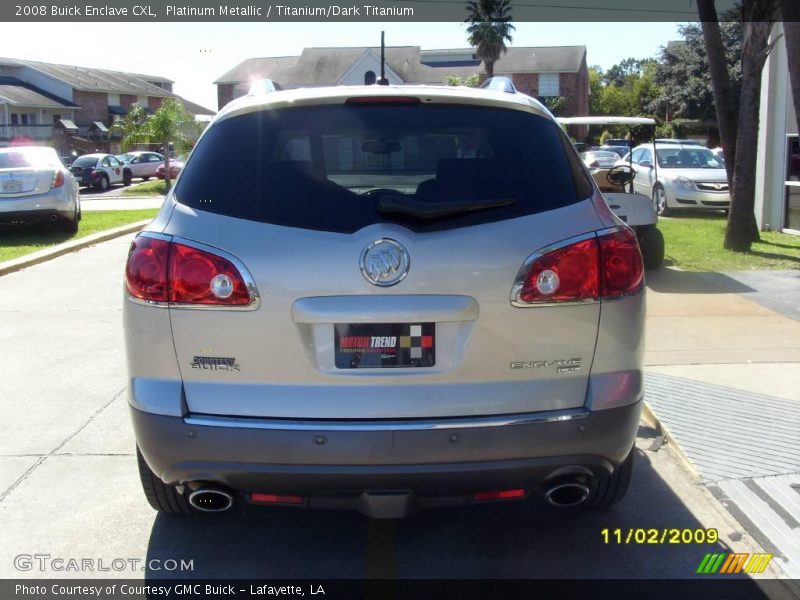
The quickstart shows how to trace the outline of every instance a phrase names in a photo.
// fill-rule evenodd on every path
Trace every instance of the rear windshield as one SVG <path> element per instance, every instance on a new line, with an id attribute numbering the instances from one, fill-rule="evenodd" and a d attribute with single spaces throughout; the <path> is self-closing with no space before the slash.
<path id="1" fill-rule="evenodd" d="M 176 201 L 194 208 L 233 217 L 293 227 L 349 233 L 375 223 L 397 222 L 417 231 L 453 228 L 529 215 L 572 204 L 591 195 L 592 190 L 577 155 L 558 126 L 547 119 L 521 111 L 450 105 L 338 105 L 263 111 L 232 117 L 212 126 L 197 145 L 175 188 Z M 395 205 L 410 206 L 415 210 L 385 211 L 386 199 Z M 429 215 L 432 203 L 449 207 L 441 214 Z M 465 210 L 448 210 L 456 204 Z"/>
<path id="2" fill-rule="evenodd" d="M 93 167 L 97 164 L 98 158 L 96 157 L 80 157 L 72 163 L 72 166 L 77 167 Z"/>
<path id="3" fill-rule="evenodd" d="M 58 157 L 52 149 L 44 148 L 25 148 L 27 149 L 11 150 L 0 152 L 0 169 L 25 168 L 57 168 L 62 166 Z"/>

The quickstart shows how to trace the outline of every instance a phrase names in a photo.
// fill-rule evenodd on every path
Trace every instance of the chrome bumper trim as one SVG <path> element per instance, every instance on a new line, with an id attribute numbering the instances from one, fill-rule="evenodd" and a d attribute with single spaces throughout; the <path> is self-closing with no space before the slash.
<path id="1" fill-rule="evenodd" d="M 191 426 L 294 431 L 391 431 L 438 430 L 495 427 L 562 422 L 589 418 L 592 412 L 582 407 L 560 411 L 479 417 L 470 417 L 410 420 L 353 420 L 349 421 L 270 419 L 258 418 L 227 417 L 210 415 L 190 415 L 184 418 L 184 423 Z"/>

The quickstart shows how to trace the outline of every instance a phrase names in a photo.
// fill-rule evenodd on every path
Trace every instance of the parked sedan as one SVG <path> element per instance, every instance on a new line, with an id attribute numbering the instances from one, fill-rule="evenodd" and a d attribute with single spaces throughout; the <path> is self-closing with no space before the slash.
<path id="1" fill-rule="evenodd" d="M 121 161 L 113 155 L 96 153 L 98 154 L 88 154 L 81 156 L 74 161 L 70 169 L 81 186 L 93 187 L 100 190 L 106 190 L 111 185 L 121 183 L 129 186 L 132 178 L 130 169 Z"/>
<path id="2" fill-rule="evenodd" d="M 81 215 L 78 184 L 68 169 L 63 165 L 54 149 L 46 147 L 19 147 L 0 148 L 0 224 L 28 224 L 43 221 L 59 224 L 68 232 L 76 232 Z"/>
<path id="3" fill-rule="evenodd" d="M 152 177 L 157 177 L 158 168 L 164 166 L 164 156 L 158 153 L 146 151 L 136 151 L 117 156 L 131 171 L 132 177 L 137 178 L 141 178 L 145 181 Z"/>
<path id="4" fill-rule="evenodd" d="M 631 157 L 625 157 L 616 164 L 626 164 L 630 161 L 636 173 L 633 190 L 652 198 L 654 206 L 659 215 L 665 215 L 673 208 L 728 210 L 730 203 L 730 195 L 724 161 L 707 148 L 693 144 L 656 144 L 657 164 L 653 164 L 654 144 L 641 145 L 634 149 Z"/>
<path id="5" fill-rule="evenodd" d="M 170 159 L 169 163 L 170 169 L 170 179 L 175 180 L 183 169 L 185 164 L 186 156 L 182 156 L 175 159 Z M 165 166 L 163 163 L 157 170 L 156 176 L 160 179 L 165 179 Z"/>
<path id="6" fill-rule="evenodd" d="M 580 157 L 589 169 L 597 168 L 611 168 L 621 156 L 615 152 L 600 150 L 592 150 L 592 151 L 581 153 Z"/>

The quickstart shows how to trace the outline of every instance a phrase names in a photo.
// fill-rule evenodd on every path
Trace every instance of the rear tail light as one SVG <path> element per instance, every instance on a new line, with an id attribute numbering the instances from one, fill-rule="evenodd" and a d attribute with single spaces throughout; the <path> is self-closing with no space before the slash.
<path id="1" fill-rule="evenodd" d="M 64 173 L 59 170 L 54 173 L 53 179 L 51 185 L 51 189 L 62 187 L 64 185 L 65 181 Z"/>
<path id="2" fill-rule="evenodd" d="M 644 267 L 641 254 L 635 234 L 630 229 L 622 229 L 598 238 L 600 245 L 601 296 L 608 297 L 623 295 L 638 290 L 643 280 Z"/>
<path id="3" fill-rule="evenodd" d="M 250 306 L 254 299 L 241 271 L 230 260 L 212 252 L 176 242 L 139 235 L 132 244 L 126 267 L 126 284 L 128 293 L 132 296 L 146 301 L 185 305 Z"/>
<path id="4" fill-rule="evenodd" d="M 550 251 L 536 258 L 526 268 L 518 279 L 514 301 L 522 305 L 568 301 L 586 301 L 618 296 L 633 292 L 640 288 L 643 278 L 643 263 L 636 236 L 631 230 L 623 229 L 577 241 Z"/>
<path id="5" fill-rule="evenodd" d="M 476 493 L 472 495 L 472 500 L 475 502 L 479 502 L 503 500 L 516 499 L 524 497 L 525 493 L 525 489 L 510 489 L 512 490 L 507 490 L 484 492 Z"/>

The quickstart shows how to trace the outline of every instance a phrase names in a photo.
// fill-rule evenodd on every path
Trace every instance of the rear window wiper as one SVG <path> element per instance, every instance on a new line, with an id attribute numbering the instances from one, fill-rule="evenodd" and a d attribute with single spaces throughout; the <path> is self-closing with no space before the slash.
<path id="1" fill-rule="evenodd" d="M 377 208 L 380 214 L 401 214 L 425 220 L 507 206 L 515 204 L 515 200 L 511 198 L 501 198 L 472 201 L 460 201 L 436 203 L 424 202 L 400 195 L 384 195 L 379 198 Z"/>

